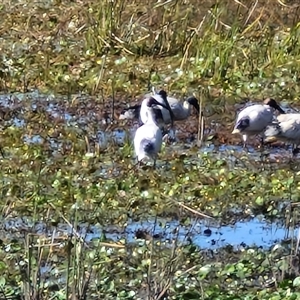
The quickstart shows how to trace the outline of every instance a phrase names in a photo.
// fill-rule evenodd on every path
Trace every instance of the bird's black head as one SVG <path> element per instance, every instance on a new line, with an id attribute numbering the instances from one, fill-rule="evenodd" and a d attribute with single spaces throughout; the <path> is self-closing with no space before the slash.
<path id="1" fill-rule="evenodd" d="M 168 106 L 159 102 L 154 98 L 153 97 L 149 97 L 146 103 L 147 107 L 152 107 L 154 113 L 156 117 L 156 119 L 158 118 L 163 120 L 163 118 L 161 110 L 157 108 L 153 107 L 154 106 L 160 106 L 168 110 L 170 113 L 172 121 L 172 123 L 174 119 L 172 111 L 169 105 Z M 169 103 L 166 100 L 167 104 Z"/>
<path id="2" fill-rule="evenodd" d="M 235 127 L 235 129 L 241 130 L 240 131 L 240 132 L 244 131 L 248 126 L 249 128 L 250 123 L 250 119 L 246 117 L 241 119 L 237 122 L 237 123 Z"/>
<path id="3" fill-rule="evenodd" d="M 160 105 L 160 104 L 155 98 L 151 97 L 149 97 L 147 101 L 147 106 L 150 107 L 154 106 L 155 105 Z"/>
<path id="4" fill-rule="evenodd" d="M 171 117 L 171 122 L 173 128 L 174 118 L 175 118 L 173 112 L 167 99 L 167 94 L 165 90 L 160 90 L 157 94 L 162 98 L 165 104 L 166 105 L 162 107 L 166 108 L 169 112 Z"/>
<path id="5" fill-rule="evenodd" d="M 193 96 L 192 96 L 188 98 L 187 99 L 186 101 L 192 105 L 194 106 L 198 113 L 199 113 L 200 108 L 199 106 L 198 99 Z"/>
<path id="6" fill-rule="evenodd" d="M 156 106 L 156 105 L 164 107 L 164 108 L 169 110 L 169 109 L 166 105 L 159 102 L 153 97 L 149 97 L 147 100 L 147 104 L 145 104 L 149 107 Z"/>
<path id="7" fill-rule="evenodd" d="M 264 100 L 264 104 L 267 105 L 268 105 L 273 108 L 277 110 L 282 114 L 285 114 L 285 111 L 280 107 L 276 101 L 277 100 L 275 100 L 271 98 L 268 98 Z"/>
<path id="8" fill-rule="evenodd" d="M 165 90 L 160 90 L 157 94 L 161 96 L 164 100 L 167 100 L 167 94 Z"/>

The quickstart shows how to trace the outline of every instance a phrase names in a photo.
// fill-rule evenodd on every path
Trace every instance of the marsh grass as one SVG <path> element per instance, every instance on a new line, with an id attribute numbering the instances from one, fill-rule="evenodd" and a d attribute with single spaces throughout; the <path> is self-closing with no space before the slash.
<path id="1" fill-rule="evenodd" d="M 94 241 L 87 247 L 72 235 L 64 240 L 64 249 L 58 239 L 46 239 L 38 245 L 38 240 L 32 238 L 28 246 L 28 263 L 32 265 L 21 279 L 23 287 L 22 294 L 24 299 L 49 299 L 49 297 L 64 299 L 74 298 L 79 299 L 99 299 L 99 297 L 107 299 L 117 298 L 124 299 L 207 299 L 219 295 L 220 299 L 233 296 L 237 299 L 256 294 L 261 299 L 269 299 L 265 293 L 265 288 L 274 285 L 277 289 L 270 294 L 284 296 L 284 285 L 291 286 L 291 281 L 299 271 L 297 265 L 297 256 L 287 256 L 288 251 L 285 247 L 278 245 L 268 252 L 258 248 L 249 248 L 241 253 L 230 247 L 219 249 L 219 253 L 198 249 L 192 244 L 188 243 L 188 234 L 185 243 L 179 242 L 178 236 L 170 243 L 165 244 L 164 240 L 153 236 L 154 230 L 146 240 L 137 240 L 138 245 L 116 245 L 110 242 Z M 39 273 L 42 267 L 52 266 L 50 270 Z M 298 293 L 294 292 L 292 297 L 296 297 Z M 20 262 L 26 265 L 26 260 Z M 248 294 L 244 292 L 248 289 Z"/>
<path id="2" fill-rule="evenodd" d="M 251 95 L 260 96 L 267 93 L 274 93 L 289 100 L 296 99 L 299 91 L 297 82 L 298 74 L 299 55 L 297 14 L 299 7 L 296 1 L 290 1 L 288 5 L 278 1 L 211 1 L 200 4 L 196 0 L 159 2 L 151 1 L 146 4 L 140 1 L 90 1 L 86 3 L 75 2 L 71 5 L 66 2 L 44 3 L 3 1 L 1 12 L 3 21 L 1 54 L 3 58 L 0 67 L 2 73 L 1 90 L 26 90 L 33 87 L 66 93 L 82 91 L 96 94 L 100 92 L 105 97 L 118 92 L 133 97 L 153 85 L 163 85 L 174 92 L 189 93 L 203 85 L 208 85 L 228 96 L 241 97 Z"/>

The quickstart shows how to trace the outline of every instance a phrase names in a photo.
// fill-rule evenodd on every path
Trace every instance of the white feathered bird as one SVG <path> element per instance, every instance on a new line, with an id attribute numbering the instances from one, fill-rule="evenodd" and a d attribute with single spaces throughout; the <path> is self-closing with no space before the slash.
<path id="1" fill-rule="evenodd" d="M 181 121 L 186 119 L 190 116 L 191 112 L 191 105 L 192 107 L 193 105 L 199 114 L 199 107 L 198 100 L 193 96 L 190 97 L 183 101 L 183 103 L 182 103 L 177 99 L 173 97 L 168 97 L 165 95 L 163 90 L 153 96 L 155 99 L 161 103 L 166 104 L 166 101 L 167 102 L 173 114 L 173 117 L 175 121 Z M 163 107 L 158 107 L 158 108 L 161 112 L 162 121 L 164 124 L 168 124 L 171 122 L 171 118 L 169 110 L 168 110 Z M 141 117 L 142 119 L 142 114 Z"/>
<path id="2" fill-rule="evenodd" d="M 177 98 L 166 96 L 164 89 L 153 95 L 150 96 L 158 100 L 157 101 L 170 107 L 173 114 L 174 121 L 181 121 L 186 119 L 190 116 L 192 107 L 193 105 L 199 114 L 199 107 L 198 100 L 193 96 L 189 97 L 181 103 Z M 124 109 L 120 114 L 119 119 L 135 119 L 140 115 L 141 122 L 144 123 L 145 117 L 143 113 L 140 113 L 141 105 L 135 105 Z M 154 112 L 156 120 L 165 124 L 169 124 L 171 122 L 171 118 L 169 110 L 162 107 L 156 106 L 158 107 L 154 107 Z M 148 94 L 147 97 L 150 97 Z"/>
<path id="3" fill-rule="evenodd" d="M 279 122 L 283 122 L 291 120 L 300 120 L 300 113 L 285 113 L 287 114 L 282 114 L 277 116 L 276 119 Z"/>
<path id="4" fill-rule="evenodd" d="M 268 98 L 264 100 L 263 104 L 258 104 L 249 106 L 245 108 L 238 114 L 234 128 L 232 134 L 240 133 L 243 137 L 244 146 L 245 148 L 248 136 L 250 136 L 262 133 L 268 125 L 272 123 L 274 112 L 274 110 L 278 110 L 282 114 L 286 113 L 282 109 L 277 103 L 274 99 Z"/>
<path id="5" fill-rule="evenodd" d="M 152 97 L 150 97 L 143 100 L 141 107 L 141 112 L 145 113 L 145 122 L 142 126 L 137 129 L 134 139 L 134 147 L 137 158 L 139 163 L 146 158 L 147 159 L 152 159 L 154 162 L 154 166 L 155 168 L 157 156 L 161 149 L 162 143 L 162 133 L 156 122 L 155 115 L 153 109 L 154 106 L 158 105 L 168 109 L 167 105 L 160 103 Z"/>
<path id="6" fill-rule="evenodd" d="M 292 152 L 295 156 L 299 151 L 298 146 L 300 143 L 300 114 L 294 113 L 289 113 L 291 114 L 279 115 L 277 118 L 278 123 L 274 123 L 270 125 L 266 128 L 265 135 L 265 142 L 272 142 L 277 141 L 288 142 L 293 144 L 293 148 Z"/>
<path id="7" fill-rule="evenodd" d="M 153 115 L 156 121 L 156 122 L 160 119 L 159 116 L 160 115 L 163 121 L 167 119 L 167 124 L 172 123 L 173 126 L 174 116 L 174 115 L 167 99 L 167 95 L 166 91 L 162 90 L 159 91 L 159 92 L 154 95 L 150 96 L 150 98 L 154 98 L 159 104 L 155 107 L 155 105 L 152 110 L 152 117 Z M 143 124 L 145 124 L 149 115 L 149 110 L 145 107 L 147 107 L 145 100 L 144 100 L 141 105 L 140 112 L 140 119 Z M 158 109 L 161 113 L 157 112 Z"/>
<path id="8" fill-rule="evenodd" d="M 131 119 L 139 119 L 139 117 L 140 113 L 141 105 L 137 104 L 136 105 L 128 107 L 129 108 L 124 108 L 121 112 L 119 118 L 120 120 Z"/>

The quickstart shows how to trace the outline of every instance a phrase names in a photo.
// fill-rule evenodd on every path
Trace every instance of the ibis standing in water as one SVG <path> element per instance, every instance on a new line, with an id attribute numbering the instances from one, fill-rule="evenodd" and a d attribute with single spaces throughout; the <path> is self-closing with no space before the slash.
<path id="1" fill-rule="evenodd" d="M 157 106 L 161 106 L 168 110 L 169 109 L 166 105 L 159 102 L 153 97 L 149 97 L 144 99 L 141 106 L 141 115 L 143 112 L 144 118 L 144 124 L 137 129 L 134 139 L 134 146 L 135 152 L 139 163 L 139 165 L 144 158 L 151 159 L 154 161 L 153 167 L 155 167 L 158 153 L 161 149 L 162 143 L 162 133 L 156 122 L 155 115 L 153 107 L 157 105 Z M 171 119 L 173 114 L 170 111 Z M 171 120 L 172 124 L 173 122 L 172 118 Z"/>
<path id="2" fill-rule="evenodd" d="M 240 111 L 237 118 L 232 134 L 240 133 L 243 137 L 244 147 L 246 147 L 246 143 L 248 136 L 256 135 L 262 133 L 268 125 L 272 123 L 273 117 L 273 111 L 276 110 L 283 114 L 285 113 L 282 109 L 277 103 L 274 99 L 268 98 L 264 100 L 263 104 L 258 104 L 249 106 Z"/>
<path id="3" fill-rule="evenodd" d="M 270 125 L 266 128 L 265 135 L 265 142 L 271 142 L 278 141 L 289 142 L 293 144 L 292 154 L 295 155 L 299 152 L 299 148 L 297 148 L 300 143 L 300 114 L 294 113 L 288 113 L 290 114 L 280 115 L 276 118 L 278 122 Z"/>
<path id="4" fill-rule="evenodd" d="M 190 116 L 191 112 L 191 106 L 194 106 L 198 114 L 199 112 L 199 107 L 198 100 L 193 96 L 191 96 L 181 103 L 179 100 L 173 97 L 167 97 L 163 99 L 166 99 L 170 107 L 173 114 L 173 117 L 175 121 L 180 121 L 185 120 Z M 168 124 L 171 122 L 170 112 L 163 107 L 159 107 L 160 110 L 162 115 L 163 123 Z M 153 96 L 160 102 L 162 104 L 162 100 L 157 98 L 157 96 L 161 91 L 157 94 Z"/>
<path id="5" fill-rule="evenodd" d="M 154 97 L 157 101 L 168 106 L 171 110 L 173 114 L 174 121 L 181 121 L 186 119 L 190 116 L 192 105 L 196 109 L 199 114 L 199 107 L 198 100 L 192 96 L 183 101 L 183 104 L 177 99 L 173 97 L 168 97 L 165 91 L 161 90 L 150 97 Z M 145 122 L 145 116 L 143 112 L 140 113 L 141 105 L 135 105 L 124 109 L 121 113 L 119 119 L 132 119 L 136 118 L 140 115 L 141 122 Z M 169 124 L 171 122 L 171 118 L 169 110 L 163 107 L 157 107 L 153 108 L 156 120 L 158 120 L 165 124 Z"/>
<path id="6" fill-rule="evenodd" d="M 172 123 L 172 127 L 173 126 L 173 122 L 175 118 L 168 101 L 167 98 L 167 94 L 165 90 L 160 90 L 159 92 L 152 96 L 150 96 L 150 98 L 154 98 L 157 102 L 158 103 L 163 105 L 158 105 L 155 109 L 154 111 L 152 108 L 154 119 L 155 117 L 156 121 L 161 118 L 163 122 L 167 124 Z M 147 109 L 146 108 L 145 100 L 144 100 L 141 105 L 140 114 L 140 118 L 142 123 L 144 124 L 148 121 L 147 120 L 149 114 Z M 167 120 L 167 122 L 164 121 Z"/>
<path id="7" fill-rule="evenodd" d="M 192 105 L 196 110 L 198 114 L 200 109 L 199 104 L 197 98 L 193 97 L 195 96 L 190 96 L 192 97 L 189 97 L 181 103 L 180 103 L 178 99 L 171 97 L 168 98 L 169 103 L 172 111 L 174 115 L 174 119 L 179 121 L 187 119 L 190 116 Z"/>

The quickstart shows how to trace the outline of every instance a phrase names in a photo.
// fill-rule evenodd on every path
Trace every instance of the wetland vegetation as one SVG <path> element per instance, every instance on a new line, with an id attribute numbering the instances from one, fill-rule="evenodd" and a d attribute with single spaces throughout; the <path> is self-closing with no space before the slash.
<path id="1" fill-rule="evenodd" d="M 275 98 L 283 107 L 296 109 L 299 104 L 300 34 L 298 1 L 276 1 L 266 0 L 248 1 L 216 0 L 204 1 L 188 0 L 150 1 L 128 0 L 54 1 L 4 0 L 0 5 L 1 26 L 0 47 L 0 86 L 1 146 L 2 150 L 0 180 L 1 202 L 0 299 L 279 299 L 296 299 L 300 296 L 299 239 L 295 234 L 299 224 L 299 205 L 300 176 L 299 159 L 291 161 L 287 150 L 281 145 L 257 151 L 257 141 L 253 138 L 248 152 L 241 150 L 241 139 L 230 135 L 237 109 L 249 99 Z M 156 170 L 145 167 L 136 171 L 131 142 L 133 123 L 117 120 L 121 109 L 141 98 L 152 86 L 164 88 L 172 95 L 183 97 L 193 94 L 200 99 L 205 121 L 204 139 L 201 147 L 193 141 L 198 132 L 198 118 L 194 116 L 183 123 L 176 123 L 178 142 L 164 145 Z M 205 247 L 205 242 L 222 227 L 253 220 L 254 218 L 266 226 L 273 224 L 286 230 L 286 235 L 268 244 L 250 242 L 251 229 L 233 243 L 211 239 Z"/>

